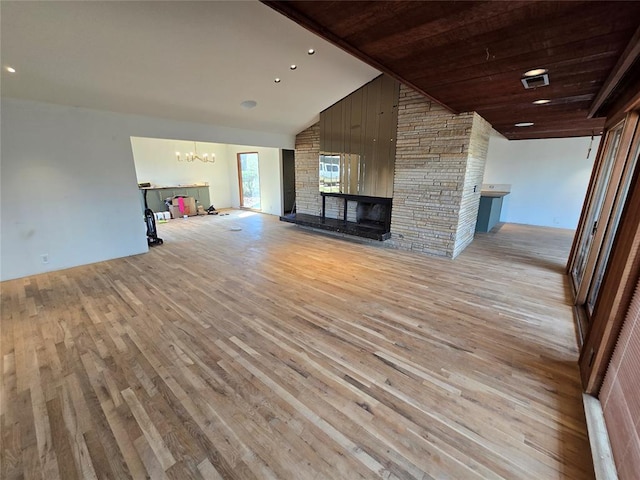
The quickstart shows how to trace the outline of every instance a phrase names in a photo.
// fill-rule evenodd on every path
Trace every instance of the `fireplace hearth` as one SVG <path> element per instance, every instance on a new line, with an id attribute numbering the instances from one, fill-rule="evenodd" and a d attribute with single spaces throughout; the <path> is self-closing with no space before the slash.
<path id="1" fill-rule="evenodd" d="M 337 193 L 322 192 L 322 216 L 316 216 L 305 214 L 297 214 L 280 217 L 281 221 L 293 223 L 303 226 L 383 241 L 390 238 L 392 198 L 377 197 Z M 326 218 L 326 197 L 342 198 L 344 202 L 342 210 L 344 218 Z M 347 221 L 348 202 L 356 202 L 356 222 Z"/>

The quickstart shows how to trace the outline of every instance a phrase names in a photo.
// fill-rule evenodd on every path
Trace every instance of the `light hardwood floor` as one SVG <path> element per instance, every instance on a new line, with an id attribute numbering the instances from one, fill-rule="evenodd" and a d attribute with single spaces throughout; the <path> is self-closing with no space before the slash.
<path id="1" fill-rule="evenodd" d="M 146 254 L 2 283 L 2 346 L 2 478 L 88 479 L 97 478 L 367 479 L 371 478 L 412 479 L 572 479 L 593 478 L 578 376 L 576 343 L 564 265 L 572 239 L 571 231 L 504 224 L 498 233 L 483 234 L 456 260 L 434 258 L 312 233 L 265 215 L 232 212 L 229 216 L 192 218 L 158 226 L 165 243 Z"/>

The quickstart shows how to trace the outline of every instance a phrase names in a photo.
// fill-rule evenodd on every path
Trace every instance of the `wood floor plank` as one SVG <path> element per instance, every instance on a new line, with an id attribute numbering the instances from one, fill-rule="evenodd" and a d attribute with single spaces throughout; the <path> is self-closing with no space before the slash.
<path id="1" fill-rule="evenodd" d="M 136 440 L 130 437 L 116 408 L 111 400 L 107 400 L 101 405 L 111 432 L 115 441 L 116 445 L 126 464 L 126 469 L 133 478 L 147 478 L 148 476 L 142 460 L 135 447 L 134 442 Z M 112 466 L 115 459 L 110 458 Z"/>
<path id="2" fill-rule="evenodd" d="M 171 452 L 166 445 L 155 424 L 151 420 L 145 409 L 131 389 L 127 388 L 121 392 L 122 395 L 132 412 L 147 441 L 157 458 L 164 471 L 173 465 L 176 461 Z"/>
<path id="3" fill-rule="evenodd" d="M 572 241 L 572 231 L 506 224 L 493 233 L 481 234 L 455 261 L 388 249 L 385 244 L 351 241 L 304 230 L 266 215 L 231 210 L 228 216 L 189 217 L 158 226 L 165 243 L 146 254 L 5 282 L 1 286 L 0 369 L 3 374 L 0 410 L 2 478 L 106 478 L 351 480 L 377 478 L 400 479 L 592 479 L 594 475 L 582 406 L 574 325 L 564 264 Z"/>
<path id="4" fill-rule="evenodd" d="M 51 424 L 51 428 L 54 433 L 53 438 L 54 446 L 60 478 L 71 480 L 80 478 L 73 453 L 74 441 L 69 434 L 65 425 L 61 395 L 62 387 L 60 387 L 58 396 L 47 402 L 47 407 Z"/>
<path id="5" fill-rule="evenodd" d="M 207 457 L 198 465 L 198 470 L 199 470 L 203 478 L 214 480 L 223 480 L 223 478 L 214 467 L 211 463 Z"/>
<path id="6" fill-rule="evenodd" d="M 20 436 L 20 425 L 16 423 L 10 424 L 6 424 L 3 417 L 0 427 L 2 434 L 2 454 L 0 458 L 0 475 L 7 480 L 12 479 L 23 478 L 22 452 Z"/>

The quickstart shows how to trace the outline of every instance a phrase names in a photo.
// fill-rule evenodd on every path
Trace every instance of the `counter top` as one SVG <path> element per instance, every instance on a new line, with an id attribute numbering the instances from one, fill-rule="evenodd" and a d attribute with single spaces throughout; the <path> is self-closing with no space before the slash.
<path id="1" fill-rule="evenodd" d="M 503 197 L 509 194 L 511 192 L 505 191 L 485 190 L 480 191 L 482 197 Z"/>

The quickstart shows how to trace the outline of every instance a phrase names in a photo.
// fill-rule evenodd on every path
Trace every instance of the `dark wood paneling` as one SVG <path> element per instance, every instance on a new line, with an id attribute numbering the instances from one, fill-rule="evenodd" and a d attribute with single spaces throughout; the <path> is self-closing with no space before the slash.
<path id="1" fill-rule="evenodd" d="M 596 116 L 597 113 L 604 104 L 609 96 L 618 86 L 624 77 L 628 70 L 630 70 L 636 60 L 640 55 L 640 27 L 638 27 L 627 47 L 618 60 L 615 66 L 612 70 L 603 87 L 594 101 L 590 111 L 590 116 Z"/>
<path id="2" fill-rule="evenodd" d="M 555 125 L 553 121 L 544 126 L 536 125 L 531 127 L 519 128 L 512 125 L 504 126 L 494 124 L 494 128 L 502 133 L 508 138 L 512 140 L 538 138 L 559 138 L 583 136 L 590 136 L 593 131 L 596 135 L 601 132 L 604 125 L 604 119 L 588 119 L 584 120 L 571 122 L 559 122 Z"/>
<path id="3" fill-rule="evenodd" d="M 587 119 L 593 103 L 636 31 L 640 14 L 640 2 L 402 2 L 267 1 L 265 3 L 342 48 L 455 112 L 477 111 L 508 139 L 560 137 L 588 135 L 602 128 L 603 119 Z M 519 80 L 527 69 L 542 67 L 549 69 L 550 86 L 526 91 Z M 557 109 L 541 108 L 530 103 L 537 98 L 550 98 Z M 537 126 L 525 130 L 513 128 L 514 123 L 533 120 Z"/>

